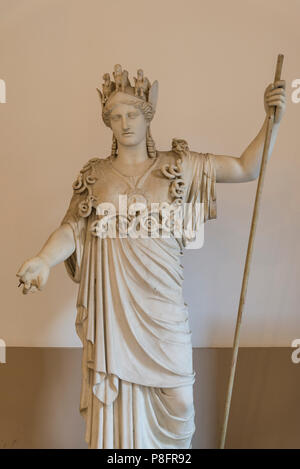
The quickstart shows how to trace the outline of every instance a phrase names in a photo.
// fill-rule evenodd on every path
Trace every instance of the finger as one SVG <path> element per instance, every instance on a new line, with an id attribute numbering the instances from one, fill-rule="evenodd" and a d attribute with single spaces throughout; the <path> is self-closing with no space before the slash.
<path id="1" fill-rule="evenodd" d="M 32 273 L 36 270 L 37 264 L 38 263 L 34 260 L 36 259 L 29 259 L 23 263 L 21 267 L 17 273 L 17 276 L 24 276 L 24 274 L 28 273 Z"/>
<path id="2" fill-rule="evenodd" d="M 31 281 L 33 282 L 26 282 L 24 285 L 23 294 L 34 293 L 38 290 L 38 288 L 35 280 Z"/>
<path id="3" fill-rule="evenodd" d="M 274 95 L 278 94 L 282 96 L 285 96 L 286 92 L 285 94 L 285 89 L 283 88 L 276 88 L 273 90 L 267 92 L 269 93 L 265 93 L 269 96 L 270 95 L 276 94 Z"/>
<path id="4" fill-rule="evenodd" d="M 47 281 L 48 277 L 48 273 L 43 272 L 38 276 L 37 281 L 37 286 L 39 290 L 42 290 L 44 287 Z"/>
<path id="5" fill-rule="evenodd" d="M 285 103 L 281 101 L 276 99 L 277 100 L 273 99 L 275 100 L 271 100 L 267 103 L 269 107 L 270 106 L 275 106 L 284 107 Z"/>
<path id="6" fill-rule="evenodd" d="M 285 96 L 283 96 L 280 94 L 276 94 L 274 95 L 268 96 L 266 97 L 266 101 L 273 99 L 277 99 L 283 102 L 285 102 Z"/>
<path id="7" fill-rule="evenodd" d="M 24 281 L 23 293 L 23 294 L 27 294 L 29 292 L 31 285 L 31 283 L 27 281 L 25 283 Z"/>
<path id="8" fill-rule="evenodd" d="M 38 287 L 38 279 L 36 278 L 32 278 L 30 282 L 31 283 L 31 287 L 32 286 Z"/>
<path id="9" fill-rule="evenodd" d="M 281 88 L 277 88 L 273 90 L 272 90 L 267 93 L 267 96 L 279 95 L 284 96 L 286 95 L 285 89 Z"/>
<path id="10" fill-rule="evenodd" d="M 27 261 L 23 263 L 18 271 L 16 275 L 19 277 L 22 277 L 26 272 L 28 267 L 29 261 Z"/>
<path id="11" fill-rule="evenodd" d="M 281 103 L 279 104 L 271 104 L 269 105 L 269 109 L 275 109 L 273 110 L 278 109 L 283 109 L 286 107 Z"/>
<path id="12" fill-rule="evenodd" d="M 274 82 L 274 86 L 275 88 L 280 87 L 284 88 L 285 90 L 286 85 L 286 81 L 284 80 L 279 80 Z"/>
<path id="13" fill-rule="evenodd" d="M 37 291 L 37 287 L 36 286 L 32 286 L 28 289 L 24 288 L 23 290 L 23 294 L 25 295 L 29 293 L 35 293 Z"/>
<path id="14" fill-rule="evenodd" d="M 274 89 L 274 86 L 271 84 L 269 85 L 265 88 L 264 95 L 265 96 L 271 91 Z"/>
<path id="15" fill-rule="evenodd" d="M 26 273 L 22 276 L 19 276 L 19 281 L 23 283 L 24 284 L 29 283 L 29 285 L 32 279 L 32 276 L 30 274 Z"/>
<path id="16" fill-rule="evenodd" d="M 280 102 L 284 104 L 285 104 L 285 98 L 281 96 L 276 96 L 268 98 L 267 97 L 266 101 L 269 105 L 272 102 Z"/>
<path id="17" fill-rule="evenodd" d="M 42 290 L 44 284 L 43 281 L 43 276 L 40 274 L 37 278 L 35 284 L 37 286 L 38 290 Z"/>
<path id="18" fill-rule="evenodd" d="M 276 106 L 278 104 L 276 103 L 286 104 L 286 100 L 280 96 L 274 96 L 268 99 L 266 99 L 266 104 L 272 104 Z"/>

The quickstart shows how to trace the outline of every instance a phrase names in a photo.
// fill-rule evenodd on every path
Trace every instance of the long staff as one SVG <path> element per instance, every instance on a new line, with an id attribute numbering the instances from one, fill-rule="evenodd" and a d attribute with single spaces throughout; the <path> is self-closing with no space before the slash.
<path id="1" fill-rule="evenodd" d="M 221 435 L 220 445 L 220 449 L 224 449 L 231 401 L 233 387 L 236 367 L 238 354 L 242 316 L 245 303 L 250 267 L 252 257 L 255 234 L 259 210 L 262 193 L 264 179 L 268 158 L 270 144 L 276 107 L 274 106 L 269 112 L 265 139 L 263 153 L 260 170 L 252 219 L 244 270 L 239 305 L 235 330 L 233 349 L 232 359 L 226 399 L 224 417 Z M 280 79 L 284 56 L 280 53 L 277 58 L 277 62 L 274 82 L 280 80 Z"/>

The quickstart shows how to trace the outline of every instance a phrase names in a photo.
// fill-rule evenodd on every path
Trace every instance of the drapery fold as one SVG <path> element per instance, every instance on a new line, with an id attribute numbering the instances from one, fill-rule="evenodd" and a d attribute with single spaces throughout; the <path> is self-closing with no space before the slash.
<path id="1" fill-rule="evenodd" d="M 188 416 L 174 415 L 168 408 L 168 399 L 161 389 L 192 386 L 195 379 L 192 361 L 192 349 L 187 306 L 182 297 L 183 269 L 181 262 L 182 242 L 185 247 L 189 239 L 179 240 L 171 236 L 167 238 L 101 238 L 93 234 L 92 226 L 96 219 L 95 210 L 86 218 L 78 216 L 77 208 L 80 201 L 80 194 L 75 194 L 62 223 L 67 223 L 72 227 L 76 247 L 74 252 L 65 262 L 68 273 L 79 286 L 77 301 L 76 330 L 83 344 L 80 411 L 86 421 L 86 440 L 90 448 L 189 448 L 194 429 L 194 411 L 192 406 Z M 189 154 L 185 162 L 189 176 L 188 189 L 185 201 L 190 203 L 203 202 L 203 222 L 216 217 L 215 174 L 213 154 Z"/>

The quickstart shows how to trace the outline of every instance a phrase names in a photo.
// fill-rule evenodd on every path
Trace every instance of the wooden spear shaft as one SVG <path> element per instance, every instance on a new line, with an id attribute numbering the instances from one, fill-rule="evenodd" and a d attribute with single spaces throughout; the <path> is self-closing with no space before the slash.
<path id="1" fill-rule="evenodd" d="M 246 257 L 238 311 L 234 337 L 233 349 L 230 374 L 227 391 L 223 423 L 220 444 L 220 449 L 224 449 L 229 415 L 236 367 L 239 347 L 240 333 L 243 311 L 245 303 L 247 288 L 255 235 L 257 222 L 261 199 L 264 179 L 268 158 L 273 126 L 275 111 L 275 105 L 269 113 L 265 138 L 263 153 L 260 170 L 253 213 Z M 284 55 L 278 54 L 277 63 L 274 82 L 280 80 Z"/>

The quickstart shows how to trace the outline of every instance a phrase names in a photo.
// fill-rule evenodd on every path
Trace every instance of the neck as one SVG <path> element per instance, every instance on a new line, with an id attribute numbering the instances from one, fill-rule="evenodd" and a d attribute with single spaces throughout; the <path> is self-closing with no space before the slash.
<path id="1" fill-rule="evenodd" d="M 146 143 L 146 139 L 136 145 L 132 146 L 124 146 L 118 142 L 118 160 L 123 164 L 128 165 L 132 165 L 136 164 L 141 163 L 149 159 L 147 151 Z"/>

